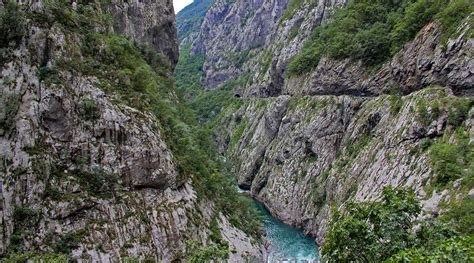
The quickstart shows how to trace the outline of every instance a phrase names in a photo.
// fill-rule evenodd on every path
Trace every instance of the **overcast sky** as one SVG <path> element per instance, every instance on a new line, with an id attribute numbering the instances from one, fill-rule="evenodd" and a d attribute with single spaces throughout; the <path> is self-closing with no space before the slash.
<path id="1" fill-rule="evenodd" d="M 193 0 L 173 0 L 174 4 L 174 9 L 176 14 L 177 13 L 183 8 L 193 2 Z"/>

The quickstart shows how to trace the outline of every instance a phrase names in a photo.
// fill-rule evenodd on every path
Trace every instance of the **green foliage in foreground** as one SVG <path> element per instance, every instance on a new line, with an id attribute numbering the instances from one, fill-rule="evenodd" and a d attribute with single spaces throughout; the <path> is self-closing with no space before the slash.
<path id="1" fill-rule="evenodd" d="M 449 210 L 441 216 L 441 221 L 451 225 L 457 232 L 465 235 L 469 235 L 474 236 L 474 196 L 468 196 L 461 200 L 455 201 L 449 204 Z"/>
<path id="2" fill-rule="evenodd" d="M 443 33 L 441 40 L 445 43 L 449 37 L 453 34 L 461 21 L 474 11 L 474 7 L 470 0 L 407 0 L 393 1 L 379 0 L 375 1 L 369 0 L 351 0 L 346 7 L 338 11 L 328 24 L 316 28 L 311 37 L 305 44 L 303 49 L 291 62 L 288 67 L 288 75 L 299 75 L 310 71 L 318 65 L 320 59 L 325 56 L 335 59 L 346 59 L 361 60 L 366 67 L 375 67 L 384 62 L 401 49 L 406 42 L 412 39 L 423 26 L 434 20 L 438 21 L 442 26 Z"/>
<path id="3" fill-rule="evenodd" d="M 429 250 L 421 248 L 415 248 L 406 250 L 398 253 L 388 260 L 387 259 L 386 263 L 411 262 L 474 262 L 474 236 L 467 236 L 465 237 L 455 237 L 439 242 L 435 248 Z"/>
<path id="4" fill-rule="evenodd" d="M 384 189 L 382 200 L 377 202 L 348 203 L 344 212 L 339 211 L 335 212 L 330 225 L 330 229 L 326 236 L 326 241 L 322 248 L 323 258 L 329 262 L 428 262 L 423 259 L 431 258 L 435 259 L 440 258 L 447 260 L 440 262 L 469 262 L 473 255 L 472 236 L 455 237 L 459 234 L 446 225 L 434 220 L 424 221 L 417 219 L 421 212 L 421 206 L 412 192 L 389 187 Z M 404 261 L 405 257 L 412 261 Z"/>

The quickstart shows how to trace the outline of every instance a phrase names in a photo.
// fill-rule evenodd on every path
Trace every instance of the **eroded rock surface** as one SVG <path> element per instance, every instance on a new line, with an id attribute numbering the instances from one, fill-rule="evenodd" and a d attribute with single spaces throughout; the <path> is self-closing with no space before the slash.
<path id="1" fill-rule="evenodd" d="M 27 11 L 36 13 L 45 23 L 28 18 L 26 22 L 26 32 L 18 46 L 13 46 L 0 70 L 0 99 L 2 106 L 0 112 L 0 175 L 2 206 L 0 212 L 2 228 L 0 241 L 0 255 L 12 252 L 51 252 L 71 254 L 73 259 L 82 262 L 122 262 L 127 258 L 168 262 L 185 260 L 188 247 L 186 241 L 192 240 L 207 245 L 211 234 L 210 225 L 215 213 L 212 200 L 198 197 L 189 177 L 179 171 L 175 157 L 160 129 L 160 121 L 152 112 L 131 106 L 123 101 L 118 91 L 121 87 L 118 80 L 105 87 L 101 72 L 76 70 L 75 66 L 86 67 L 82 42 L 87 34 L 63 21 L 50 21 L 50 10 L 42 1 L 26 2 L 23 6 Z M 130 3 L 115 1 L 104 7 L 97 3 L 89 3 L 99 13 L 110 9 L 116 22 L 115 34 L 123 33 L 136 41 L 153 47 L 155 52 L 162 53 L 174 64 L 177 59 L 177 40 L 172 2 L 167 0 Z M 223 215 L 218 224 L 234 235 L 222 238 L 232 245 L 231 261 L 236 262 L 245 257 L 262 258 L 261 246 L 240 230 L 231 225 Z M 164 72 L 162 78 L 164 85 L 169 82 L 170 72 Z M 117 74 L 112 65 L 105 74 Z M 103 56 L 102 50 L 97 50 L 97 57 Z M 96 28 L 97 32 L 108 29 Z M 168 70 L 168 65 L 159 65 Z"/>

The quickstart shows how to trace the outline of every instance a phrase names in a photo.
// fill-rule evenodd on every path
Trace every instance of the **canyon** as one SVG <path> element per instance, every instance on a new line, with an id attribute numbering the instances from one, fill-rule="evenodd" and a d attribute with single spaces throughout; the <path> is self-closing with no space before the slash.
<path id="1" fill-rule="evenodd" d="M 291 233 L 293 239 L 308 247 L 310 257 L 319 258 L 312 240 L 324 246 L 338 213 L 355 203 L 365 204 L 384 201 L 386 189 L 406 189 L 421 203 L 421 219 L 437 220 L 457 206 L 466 208 L 459 221 L 471 219 L 474 194 L 474 110 L 473 9 L 466 0 L 347 1 L 343 0 L 197 0 L 175 16 L 171 0 L 127 1 L 118 0 L 104 1 L 23 0 L 16 3 L 5 1 L 0 2 L 0 155 L 1 225 L 0 254 L 2 261 L 83 262 L 262 262 L 275 254 L 269 250 L 274 233 Z M 272 244 L 282 246 L 277 236 Z"/>

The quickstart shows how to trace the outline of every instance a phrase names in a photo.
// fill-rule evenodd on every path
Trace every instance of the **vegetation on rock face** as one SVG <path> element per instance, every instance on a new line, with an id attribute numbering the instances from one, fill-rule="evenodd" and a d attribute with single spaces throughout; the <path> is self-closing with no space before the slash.
<path id="1" fill-rule="evenodd" d="M 230 80 L 224 83 L 219 89 L 213 90 L 204 90 L 202 83 L 203 72 L 202 70 L 204 59 L 202 55 L 198 54 L 193 54 L 192 55 L 190 45 L 182 47 L 179 61 L 174 74 L 176 81 L 176 85 L 178 90 L 186 100 L 188 106 L 196 115 L 199 121 L 204 122 L 210 121 L 220 113 L 223 108 L 233 104 L 239 104 L 240 100 L 234 98 L 234 89 L 244 85 L 248 78 L 242 77 L 235 80 Z"/>
<path id="2" fill-rule="evenodd" d="M 8 50 L 19 45 L 26 31 L 26 20 L 23 12 L 21 11 L 19 6 L 13 1 L 9 1 L 5 3 L 5 5 L 0 11 L 0 62 L 2 65 L 8 54 Z"/>
<path id="3" fill-rule="evenodd" d="M 29 262 L 38 262 L 59 263 L 65 263 L 70 262 L 67 256 L 62 254 L 47 253 L 43 254 L 39 254 L 31 252 L 30 253 L 18 254 L 13 254 L 9 255 L 1 260 L 4 263 L 8 263 Z"/>
<path id="4" fill-rule="evenodd" d="M 206 13 L 213 1 L 211 0 L 196 0 L 189 5 L 181 10 L 176 16 L 176 21 L 179 32 L 179 39 L 180 41 L 188 36 L 193 33 L 198 32 L 203 19 Z"/>
<path id="5" fill-rule="evenodd" d="M 48 1 L 43 13 L 27 14 L 37 26 L 49 26 L 54 23 L 64 35 L 67 56 L 55 58 L 52 66 L 38 65 L 38 76 L 43 85 L 54 85 L 67 89 L 69 84 L 63 73 L 65 72 L 94 77 L 95 83 L 118 104 L 125 104 L 141 111 L 153 113 L 158 120 L 156 125 L 170 149 L 177 164 L 180 177 L 178 184 L 192 180 L 200 200 L 213 202 L 214 208 L 228 217 L 231 223 L 252 235 L 258 236 L 260 232 L 260 225 L 256 218 L 256 211 L 248 205 L 247 200 L 238 194 L 229 176 L 222 172 L 222 166 L 212 144 L 208 130 L 198 126 L 194 112 L 188 109 L 176 92 L 169 63 L 163 55 L 147 47 L 136 43 L 121 35 L 108 32 L 109 15 L 103 13 L 99 3 L 95 2 L 78 3 L 76 11 L 72 9 L 69 1 Z M 27 258 L 62 262 L 64 255 L 20 254 L 25 252 L 22 246 L 26 238 L 34 235 L 34 227 L 43 214 L 20 206 L 15 213 L 22 216 L 15 216 L 15 224 L 9 257 L 13 260 Z M 119 179 L 103 170 L 89 172 L 79 169 L 70 173 L 87 193 L 99 198 L 110 198 L 110 193 L 114 191 Z M 81 117 L 88 121 L 92 121 L 100 117 L 98 105 L 90 99 L 84 98 L 76 105 Z M 51 248 L 60 253 L 68 254 L 75 248 L 78 242 L 75 235 L 64 235 Z M 11 127 L 18 103 L 0 111 L 0 125 Z M 216 244 L 216 250 L 211 249 L 212 254 L 217 251 L 219 258 L 223 253 L 228 254 L 226 244 Z M 191 249 L 199 260 L 203 254 L 209 254 L 209 249 Z M 60 192 L 54 191 L 50 194 L 53 199 L 61 196 Z M 7 35 L 1 35 L 10 42 L 17 39 Z M 15 7 L 15 11 L 23 16 L 22 10 Z M 186 75 L 189 84 L 193 80 L 191 76 Z M 5 20 L 6 15 L 2 12 L 1 19 Z M 8 22 L 12 15 L 8 14 Z M 20 98 L 15 97 L 14 103 Z"/>
<path id="6" fill-rule="evenodd" d="M 0 96 L 0 103 L 2 106 L 0 109 L 0 135 L 3 136 L 14 129 L 15 125 L 15 117 L 17 113 L 18 109 L 20 105 L 20 99 L 21 99 L 19 94 L 13 93 L 9 94 L 4 91 Z"/>
<path id="7" fill-rule="evenodd" d="M 186 263 L 194 263 L 207 262 L 219 260 L 224 260 L 228 258 L 228 254 L 229 252 L 227 247 L 224 247 L 218 244 L 201 245 L 197 242 L 193 240 L 189 240 L 186 245 L 187 245 L 187 252 Z"/>
<path id="8" fill-rule="evenodd" d="M 337 12 L 329 23 L 315 29 L 311 37 L 305 44 L 303 50 L 288 64 L 288 75 L 299 75 L 310 71 L 316 67 L 322 57 L 329 57 L 335 59 L 347 59 L 360 60 L 367 67 L 377 66 L 384 62 L 401 49 L 407 41 L 411 40 L 419 31 L 423 27 L 433 20 L 441 24 L 443 32 L 441 39 L 445 42 L 455 31 L 461 21 L 474 11 L 472 3 L 468 0 L 414 0 L 392 1 L 379 0 L 375 1 L 363 0 L 351 0 L 348 5 Z"/>
<path id="9" fill-rule="evenodd" d="M 330 262 L 424 262 L 428 259 L 442 259 L 446 262 L 468 262 L 473 256 L 472 235 L 462 236 L 445 224 L 435 220 L 425 221 L 417 218 L 421 212 L 421 205 L 412 192 L 388 187 L 383 190 L 382 200 L 374 202 L 348 203 L 343 211 L 335 211 L 330 225 L 330 229 L 326 236 L 326 240 L 322 248 L 323 258 Z"/>
<path id="10" fill-rule="evenodd" d="M 431 186 L 441 190 L 452 187 L 455 181 L 459 180 L 460 185 L 465 189 L 471 189 L 474 185 L 474 170 L 472 160 L 474 160 L 474 146 L 470 141 L 470 130 L 464 122 L 470 118 L 469 111 L 474 105 L 474 101 L 470 98 L 459 98 L 445 95 L 439 99 L 436 99 L 429 102 L 422 99 L 418 102 L 416 112 L 417 120 L 424 125 L 429 125 L 443 116 L 447 116 L 446 123 L 447 126 L 443 135 L 436 138 L 427 138 L 422 141 L 421 147 L 429 153 L 431 165 L 434 175 Z"/>

